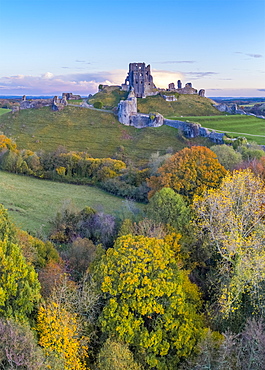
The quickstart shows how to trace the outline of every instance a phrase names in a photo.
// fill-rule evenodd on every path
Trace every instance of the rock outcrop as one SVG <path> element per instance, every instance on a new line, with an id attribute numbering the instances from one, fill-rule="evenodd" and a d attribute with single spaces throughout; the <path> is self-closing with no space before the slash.
<path id="1" fill-rule="evenodd" d="M 265 115 L 255 114 L 251 110 L 249 111 L 238 107 L 237 104 L 233 103 L 232 104 L 220 103 L 213 106 L 216 108 L 221 112 L 227 112 L 225 113 L 236 115 L 236 114 L 243 115 L 254 116 L 258 118 L 265 119 Z M 265 108 L 265 103 L 264 106 Z M 265 114 L 265 109 L 264 112 Z"/>
<path id="2" fill-rule="evenodd" d="M 177 99 L 175 95 L 161 95 L 164 100 L 172 102 L 173 101 L 177 101 Z"/>

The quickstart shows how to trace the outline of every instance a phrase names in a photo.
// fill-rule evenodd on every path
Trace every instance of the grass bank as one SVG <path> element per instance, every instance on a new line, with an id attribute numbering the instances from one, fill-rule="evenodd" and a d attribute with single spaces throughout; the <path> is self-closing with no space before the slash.
<path id="1" fill-rule="evenodd" d="M 47 180 L 43 180 L 12 174 L 0 171 L 0 201 L 8 211 L 12 219 L 19 228 L 33 233 L 43 231 L 45 234 L 49 229 L 49 220 L 53 219 L 58 211 L 62 209 L 62 206 L 68 202 L 72 202 L 79 210 L 83 209 L 85 206 L 89 206 L 99 211 L 103 211 L 106 213 L 115 214 L 122 211 L 127 212 L 126 201 L 122 198 L 113 196 L 95 187 L 81 186 L 69 184 L 51 182 Z M 140 207 L 145 207 L 141 204 L 136 205 Z"/>
<path id="2" fill-rule="evenodd" d="M 187 141 L 177 135 L 177 130 L 171 127 L 163 126 L 156 128 L 150 128 L 138 129 L 120 124 L 114 114 L 101 112 L 84 108 L 67 106 L 64 110 L 58 112 L 54 112 L 48 107 L 37 109 L 31 109 L 23 110 L 14 114 L 10 113 L 0 116 L 0 129 L 6 136 L 11 137 L 16 141 L 19 149 L 30 149 L 34 151 L 41 151 L 39 150 L 51 151 L 55 150 L 61 145 L 65 147 L 69 151 L 85 151 L 95 158 L 114 157 L 116 152 L 122 149 L 127 157 L 139 164 L 145 163 L 149 159 L 151 154 L 158 151 L 163 155 L 169 147 L 175 152 L 187 146 Z M 210 146 L 210 142 L 201 138 L 197 138 L 194 140 L 189 140 L 190 143 Z"/>
<path id="3" fill-rule="evenodd" d="M 11 112 L 11 110 L 9 109 L 4 108 L 0 108 L 0 116 L 7 113 Z"/>

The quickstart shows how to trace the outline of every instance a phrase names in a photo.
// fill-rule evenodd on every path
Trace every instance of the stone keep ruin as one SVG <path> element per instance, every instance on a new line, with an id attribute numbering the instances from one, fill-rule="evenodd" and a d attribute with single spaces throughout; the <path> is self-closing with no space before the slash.
<path id="1" fill-rule="evenodd" d="M 158 93 L 153 89 L 157 89 L 153 82 L 153 78 L 150 71 L 150 65 L 146 66 L 145 67 L 145 63 L 129 63 L 129 71 L 124 84 L 122 84 L 122 90 L 129 91 L 133 88 L 136 98 L 143 98 L 151 95 L 155 95 Z"/>

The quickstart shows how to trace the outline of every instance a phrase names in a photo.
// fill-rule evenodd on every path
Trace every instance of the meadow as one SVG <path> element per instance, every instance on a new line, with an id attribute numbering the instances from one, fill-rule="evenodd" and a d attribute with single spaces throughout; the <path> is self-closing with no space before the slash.
<path id="1" fill-rule="evenodd" d="M 125 215 L 128 210 L 128 202 L 122 198 L 111 195 L 96 187 L 82 186 L 55 182 L 37 179 L 25 176 L 22 176 L 0 171 L 0 201 L 8 211 L 11 218 L 19 228 L 34 233 L 46 234 L 50 227 L 49 221 L 55 218 L 56 213 L 68 204 L 72 204 L 79 211 L 88 205 L 98 211 L 102 211 L 111 214 L 116 214 L 121 212 Z M 137 207 L 144 208 L 142 204 L 135 203 Z"/>
<path id="2" fill-rule="evenodd" d="M 242 136 L 246 137 L 250 141 L 254 141 L 261 145 L 265 145 L 265 120 L 251 116 L 241 115 L 220 115 L 218 116 L 197 116 L 195 117 L 191 116 L 179 117 L 171 116 L 167 118 L 172 119 L 176 119 L 193 122 L 200 123 L 204 127 L 218 131 L 222 132 L 226 132 L 232 137 Z"/>

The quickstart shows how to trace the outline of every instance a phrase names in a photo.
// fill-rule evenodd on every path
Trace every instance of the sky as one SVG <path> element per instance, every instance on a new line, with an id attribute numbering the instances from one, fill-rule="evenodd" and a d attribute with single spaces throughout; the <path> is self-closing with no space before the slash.
<path id="1" fill-rule="evenodd" d="M 265 0 L 79 0 L 0 0 L 0 95 L 60 95 L 64 92 L 70 92 L 84 96 L 96 93 L 99 84 L 122 84 L 126 78 L 129 62 L 144 62 L 151 65 L 151 71 L 156 87 L 166 88 L 170 82 L 176 83 L 180 79 L 183 84 L 190 82 L 197 89 L 205 89 L 208 97 L 265 97 Z"/>

